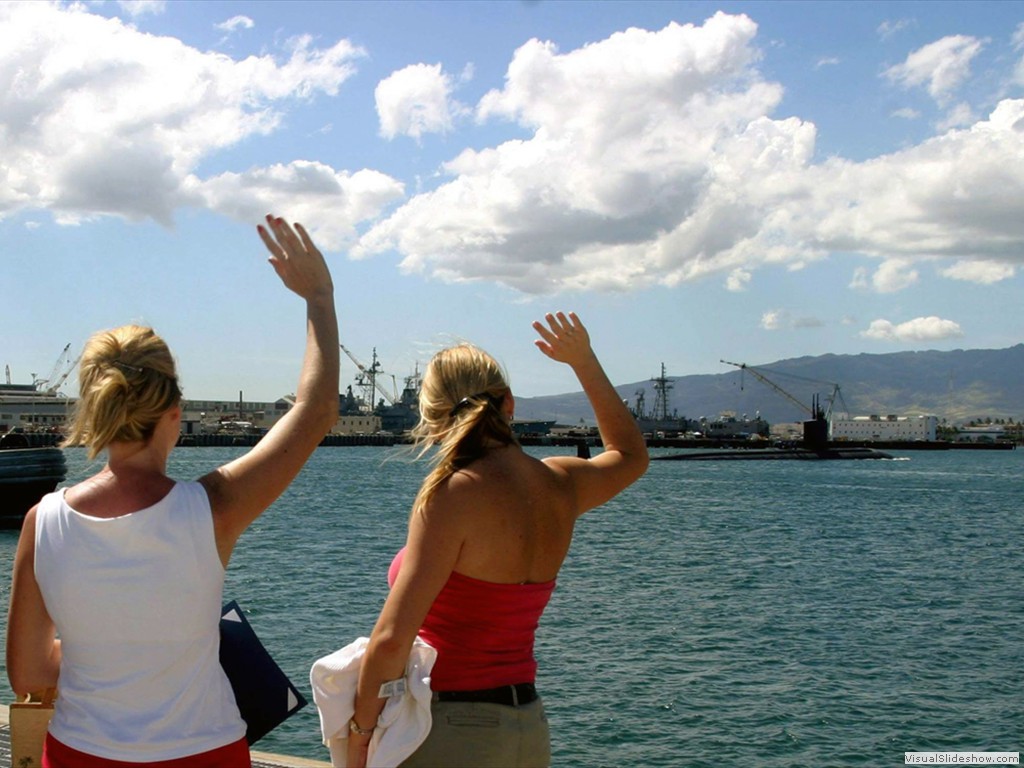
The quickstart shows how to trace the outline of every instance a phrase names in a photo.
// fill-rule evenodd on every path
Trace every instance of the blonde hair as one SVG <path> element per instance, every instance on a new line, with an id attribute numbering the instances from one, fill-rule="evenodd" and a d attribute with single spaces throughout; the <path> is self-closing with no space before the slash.
<path id="1" fill-rule="evenodd" d="M 482 456 L 494 442 L 504 445 L 516 443 L 516 438 L 501 409 L 504 399 L 510 392 L 502 367 L 486 352 L 470 344 L 462 344 L 442 350 L 435 355 L 424 373 L 419 400 L 420 421 L 412 432 L 420 457 L 436 445 L 437 451 L 433 458 L 434 467 L 422 484 L 413 507 L 419 509 L 428 502 L 435 490 L 450 476 Z"/>
<path id="2" fill-rule="evenodd" d="M 182 399 L 173 359 L 167 345 L 151 328 L 129 325 L 94 334 L 87 342 L 81 358 L 79 372 L 80 396 L 63 446 L 86 445 L 90 461 L 112 442 L 146 441 L 151 437 L 161 416 Z"/>

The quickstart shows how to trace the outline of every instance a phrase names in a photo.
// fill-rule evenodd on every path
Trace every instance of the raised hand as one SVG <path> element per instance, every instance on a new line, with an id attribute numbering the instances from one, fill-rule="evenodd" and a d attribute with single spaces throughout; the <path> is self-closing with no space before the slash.
<path id="1" fill-rule="evenodd" d="M 532 325 L 542 338 L 534 342 L 538 349 L 551 359 L 574 366 L 593 357 L 589 335 L 586 329 L 575 313 L 571 312 L 567 315 L 561 311 L 555 314 L 548 313 L 544 316 L 548 327 L 536 320 Z"/>
<path id="2" fill-rule="evenodd" d="M 333 284 L 329 270 L 323 257 L 302 225 L 297 223 L 293 229 L 284 219 L 268 214 L 266 218 L 268 229 L 260 225 L 256 229 L 271 255 L 268 260 L 286 287 L 307 300 L 321 294 L 333 294 Z"/>

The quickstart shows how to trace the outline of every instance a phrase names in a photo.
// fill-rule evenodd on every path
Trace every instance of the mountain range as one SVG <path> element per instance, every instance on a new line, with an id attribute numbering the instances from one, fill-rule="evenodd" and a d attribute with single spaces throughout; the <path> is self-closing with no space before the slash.
<path id="1" fill-rule="evenodd" d="M 714 418 L 725 412 L 753 417 L 759 415 L 770 423 L 798 422 L 809 416 L 815 395 L 823 408 L 841 416 L 934 414 L 954 425 L 985 417 L 1024 420 L 1024 343 L 1003 349 L 901 352 L 883 354 L 827 355 L 794 358 L 743 368 L 734 365 L 725 373 L 678 376 L 666 375 L 668 414 L 691 419 Z M 593 413 L 583 391 L 556 395 L 516 399 L 516 419 L 553 420 L 562 425 L 593 424 Z M 657 396 L 655 378 L 615 387 L 633 409 L 642 396 L 645 411 L 653 411 Z"/>

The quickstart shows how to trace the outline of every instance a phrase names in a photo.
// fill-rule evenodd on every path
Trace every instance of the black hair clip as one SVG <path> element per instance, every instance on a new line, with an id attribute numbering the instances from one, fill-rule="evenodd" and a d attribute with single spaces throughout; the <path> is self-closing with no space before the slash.
<path id="1" fill-rule="evenodd" d="M 124 371 L 128 371 L 136 373 L 142 373 L 145 369 L 141 367 L 131 365 L 119 360 L 114 360 L 111 364 L 123 370 Z"/>
<path id="2" fill-rule="evenodd" d="M 503 397 L 496 397 L 486 392 L 482 392 L 471 396 L 463 398 L 453 407 L 449 413 L 449 418 L 454 417 L 459 413 L 468 407 L 474 405 L 482 398 L 486 398 L 486 402 L 497 409 Z"/>

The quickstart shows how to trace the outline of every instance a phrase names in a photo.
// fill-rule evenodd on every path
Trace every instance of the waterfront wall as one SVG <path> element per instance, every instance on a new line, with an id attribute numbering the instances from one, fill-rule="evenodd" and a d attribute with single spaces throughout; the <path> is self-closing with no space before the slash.
<path id="1" fill-rule="evenodd" d="M 843 440 L 829 442 L 829 447 L 865 447 L 886 450 L 1004 450 L 1015 448 L 1015 443 L 1008 441 L 983 442 L 917 441 L 869 441 Z M 753 441 L 742 439 L 646 438 L 648 448 L 709 449 L 721 448 L 758 450 L 778 446 L 774 441 Z M 250 434 L 211 434 L 207 435 L 183 435 L 179 438 L 178 447 L 224 447 L 233 446 L 252 447 L 260 441 L 262 435 Z M 411 441 L 407 436 L 383 435 L 332 435 L 325 436 L 319 445 L 327 447 L 368 446 L 389 446 L 407 444 Z M 577 447 L 581 445 L 600 447 L 600 437 L 558 436 L 554 435 L 536 436 L 520 436 L 520 443 L 525 446 Z M 57 446 L 62 438 L 61 434 L 46 432 L 29 432 L 24 434 L 31 448 Z"/>
<path id="2" fill-rule="evenodd" d="M 1016 447 L 1010 442 L 977 443 L 938 441 L 867 441 L 843 440 L 829 442 L 826 447 L 837 448 L 875 448 L 879 450 L 1007 450 Z M 755 441 L 739 439 L 646 438 L 647 448 L 700 449 L 708 450 L 721 449 L 744 449 L 755 451 L 778 447 L 778 443 L 771 441 Z M 406 436 L 382 435 L 328 435 L 320 443 L 321 447 L 389 446 L 409 444 L 412 440 Z M 261 435 L 184 435 L 177 445 L 185 447 L 255 446 Z M 578 447 L 601 447 L 600 437 L 547 436 L 521 436 L 520 443 L 525 446 Z"/>

